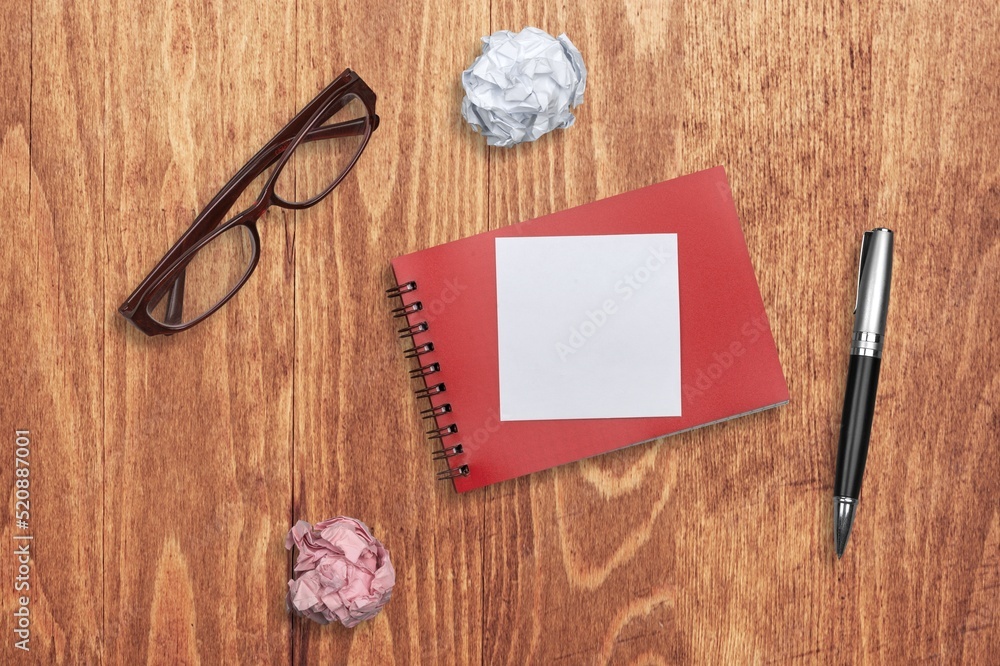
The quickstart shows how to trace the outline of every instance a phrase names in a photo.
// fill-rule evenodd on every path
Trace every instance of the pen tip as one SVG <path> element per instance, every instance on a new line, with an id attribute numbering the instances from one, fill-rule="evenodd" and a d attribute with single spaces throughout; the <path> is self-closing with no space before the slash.
<path id="1" fill-rule="evenodd" d="M 834 496 L 834 531 L 836 552 L 839 560 L 842 556 L 845 550 L 853 525 L 857 504 L 857 500 L 852 498 Z"/>

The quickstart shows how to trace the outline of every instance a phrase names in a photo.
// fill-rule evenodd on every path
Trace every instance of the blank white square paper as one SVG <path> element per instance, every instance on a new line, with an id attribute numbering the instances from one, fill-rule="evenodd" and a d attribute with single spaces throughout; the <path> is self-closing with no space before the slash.
<path id="1" fill-rule="evenodd" d="M 632 234 L 622 235 L 496 238 L 496 257 L 500 406 L 501 421 L 680 416 L 681 408 L 679 304 L 676 234 Z"/>

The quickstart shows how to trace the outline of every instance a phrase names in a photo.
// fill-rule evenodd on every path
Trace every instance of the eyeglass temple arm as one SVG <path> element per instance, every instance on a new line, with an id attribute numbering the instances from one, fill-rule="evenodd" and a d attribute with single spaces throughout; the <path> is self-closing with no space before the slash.
<path id="1" fill-rule="evenodd" d="M 262 151 L 236 175 L 223 190 L 235 192 L 235 200 L 246 186 L 277 161 L 295 138 L 283 140 L 269 151 Z M 356 136 L 364 133 L 367 125 L 367 117 L 320 127 L 310 131 L 303 138 L 303 143 L 320 140 Z M 181 270 L 171 287 L 167 295 L 165 323 L 176 326 L 182 322 L 185 270 Z M 227 197 L 211 208 L 227 210 L 226 201 L 231 197 Z M 378 127 L 378 116 L 375 116 L 372 129 Z"/>

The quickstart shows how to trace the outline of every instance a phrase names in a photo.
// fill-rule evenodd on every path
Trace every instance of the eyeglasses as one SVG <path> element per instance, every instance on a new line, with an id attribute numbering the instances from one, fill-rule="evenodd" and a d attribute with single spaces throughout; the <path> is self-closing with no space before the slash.
<path id="1" fill-rule="evenodd" d="M 255 224 L 271 205 L 293 210 L 309 208 L 327 196 L 353 167 L 380 121 L 375 112 L 376 94 L 349 68 L 310 102 L 223 187 L 118 310 L 122 315 L 146 335 L 173 334 L 193 327 L 221 308 L 246 283 L 259 261 L 260 238 Z M 238 200 L 256 178 L 267 175 L 262 190 L 249 207 L 234 214 Z M 284 168 L 293 161 L 294 169 Z"/>

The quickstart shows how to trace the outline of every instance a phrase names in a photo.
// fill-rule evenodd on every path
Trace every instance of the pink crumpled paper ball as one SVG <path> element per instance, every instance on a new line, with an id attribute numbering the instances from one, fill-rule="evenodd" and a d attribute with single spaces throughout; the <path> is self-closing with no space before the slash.
<path id="1" fill-rule="evenodd" d="M 317 523 L 314 527 L 305 521 L 298 521 L 286 535 L 285 546 L 290 551 L 294 545 L 299 551 L 294 569 L 297 576 L 288 582 L 289 589 L 286 604 L 290 611 L 324 625 L 335 620 L 350 628 L 375 616 L 390 599 L 395 580 L 395 572 L 388 553 L 383 544 L 374 538 L 365 524 L 350 517 L 337 517 Z"/>

